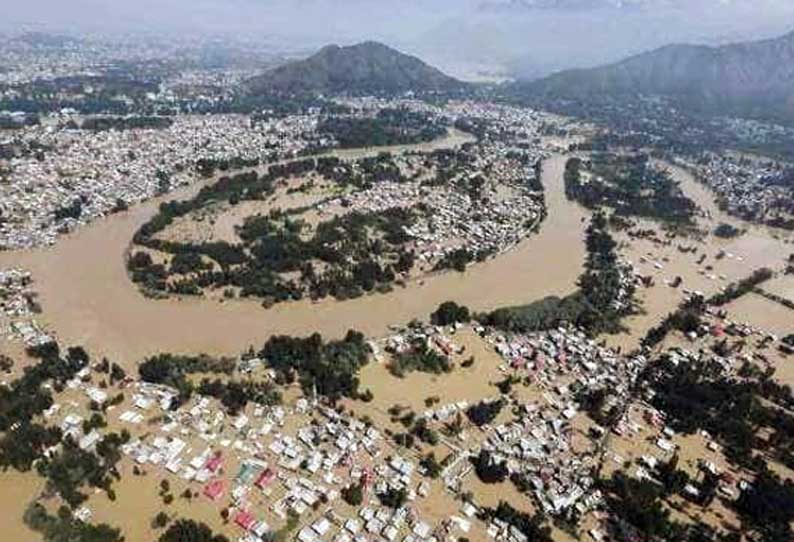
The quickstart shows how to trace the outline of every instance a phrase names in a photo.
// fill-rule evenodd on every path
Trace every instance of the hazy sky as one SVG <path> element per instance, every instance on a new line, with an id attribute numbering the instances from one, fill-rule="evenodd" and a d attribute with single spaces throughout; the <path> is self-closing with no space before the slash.
<path id="1" fill-rule="evenodd" d="M 329 41 L 346 42 L 377 38 L 445 65 L 471 64 L 520 66 L 529 73 L 599 63 L 676 41 L 714 43 L 768 36 L 794 29 L 794 0 L 28 0 L 7 2 L 1 23 L 6 29 L 45 28 L 56 30 L 147 30 L 159 32 L 199 32 L 288 38 L 291 45 L 315 46 Z"/>

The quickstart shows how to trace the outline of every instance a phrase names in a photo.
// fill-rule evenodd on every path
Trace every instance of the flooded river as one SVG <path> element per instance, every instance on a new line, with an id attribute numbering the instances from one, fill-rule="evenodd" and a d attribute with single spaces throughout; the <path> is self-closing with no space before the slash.
<path id="1" fill-rule="evenodd" d="M 454 300 L 479 311 L 531 302 L 547 295 L 564 295 L 575 290 L 585 256 L 583 239 L 588 212 L 565 199 L 563 181 L 566 156 L 556 155 L 543 163 L 542 179 L 549 213 L 539 232 L 503 255 L 471 267 L 463 274 L 451 272 L 428 277 L 387 294 L 378 294 L 341 302 L 332 299 L 284 303 L 266 310 L 255 300 L 218 301 L 200 298 L 153 300 L 145 298 L 127 276 L 123 256 L 135 231 L 154 214 L 161 200 L 153 200 L 94 223 L 60 240 L 55 247 L 36 251 L 0 253 L 0 266 L 19 265 L 32 271 L 44 311 L 38 320 L 57 334 L 63 344 L 83 344 L 93 352 L 129 366 L 156 352 L 205 352 L 215 354 L 237 354 L 249 345 L 259 346 L 272 334 L 308 334 L 317 331 L 327 336 L 339 336 L 352 328 L 374 336 L 384 334 L 390 325 L 426 318 L 443 301 Z M 763 265 L 778 267 L 778 260 L 792 249 L 763 228 L 750 227 L 746 234 L 729 242 L 711 237 L 703 247 L 721 280 L 714 281 L 703 275 L 694 261 L 696 255 L 683 255 L 672 245 L 663 249 L 635 241 L 623 251 L 643 272 L 657 276 L 657 286 L 640 292 L 647 313 L 628 319 L 631 333 L 611 338 L 610 344 L 632 348 L 647 329 L 677 305 L 683 293 L 665 286 L 663 281 L 682 275 L 686 287 L 711 293 Z M 708 228 L 721 221 L 734 222 L 716 208 L 711 193 L 680 168 L 671 169 L 685 192 L 712 216 L 701 224 Z M 408 149 L 427 150 L 462 144 L 471 139 L 469 135 L 453 131 L 446 139 Z M 383 151 L 379 148 L 336 152 L 349 159 Z M 168 198 L 189 198 L 202 183 L 172 193 Z M 715 261 L 712 256 L 721 248 L 743 258 Z M 666 261 L 662 270 L 640 262 L 641 256 Z"/>
<path id="2" fill-rule="evenodd" d="M 530 237 L 511 251 L 485 263 L 474 265 L 464 274 L 446 273 L 418 281 L 390 293 L 341 302 L 330 299 L 315 303 L 308 301 L 281 304 L 265 311 L 255 300 L 239 300 L 223 303 L 202 298 L 155 300 L 144 298 L 126 274 L 123 255 L 135 231 L 153 215 L 160 201 L 152 200 L 88 226 L 64 238 L 51 248 L 35 251 L 0 254 L 0 265 L 20 265 L 32 271 L 44 311 L 38 320 L 55 333 L 63 344 L 83 344 L 96 355 L 105 355 L 128 366 L 151 354 L 164 351 L 236 354 L 249 345 L 259 345 L 271 334 L 306 334 L 318 331 L 327 336 L 339 336 L 351 328 L 373 335 L 383 334 L 391 324 L 405 323 L 413 318 L 426 318 L 442 301 L 455 300 L 478 310 L 528 302 L 550 294 L 565 294 L 573 291 L 585 256 L 583 240 L 586 212 L 565 200 L 562 177 L 565 157 L 556 156 L 546 161 L 542 170 L 549 215 L 538 234 Z M 181 199 L 198 189 L 195 185 L 175 195 Z"/>

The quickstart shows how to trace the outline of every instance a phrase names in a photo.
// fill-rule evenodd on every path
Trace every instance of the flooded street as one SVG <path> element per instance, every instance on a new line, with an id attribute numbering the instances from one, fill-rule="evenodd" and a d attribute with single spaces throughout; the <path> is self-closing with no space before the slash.
<path id="1" fill-rule="evenodd" d="M 327 336 L 339 336 L 352 327 L 370 335 L 383 334 L 391 324 L 405 323 L 413 318 L 426 318 L 442 301 L 455 300 L 477 311 L 524 303 L 552 294 L 565 294 L 573 291 L 585 256 L 583 237 L 587 212 L 566 200 L 562 180 L 565 158 L 557 155 L 544 163 L 543 177 L 549 214 L 538 235 L 532 236 L 507 253 L 485 263 L 474 265 L 464 274 L 446 273 L 415 282 L 386 295 L 373 295 L 342 302 L 329 299 L 318 303 L 307 301 L 282 304 L 266 311 L 254 299 L 221 303 L 203 298 L 156 300 L 146 299 L 127 277 L 123 255 L 136 229 L 152 216 L 160 202 L 156 199 L 95 223 L 63 239 L 49 250 L 0 254 L 0 265 L 17 265 L 31 270 L 44 312 L 38 320 L 55 332 L 63 344 L 83 344 L 96 355 L 105 355 L 129 367 L 147 355 L 167 351 L 235 354 L 250 344 L 259 345 L 271 334 L 305 334 L 318 331 Z M 199 188 L 194 185 L 175 196 L 183 198 Z"/>

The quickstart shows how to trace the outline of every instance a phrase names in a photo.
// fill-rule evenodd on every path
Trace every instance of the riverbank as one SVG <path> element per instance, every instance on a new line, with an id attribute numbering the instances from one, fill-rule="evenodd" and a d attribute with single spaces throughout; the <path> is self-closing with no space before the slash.
<path id="1" fill-rule="evenodd" d="M 478 310 L 487 310 L 506 305 L 529 302 L 547 295 L 564 295 L 573 291 L 585 256 L 583 237 L 587 212 L 566 200 L 562 180 L 565 157 L 555 156 L 544 163 L 542 176 L 548 213 L 539 233 L 497 258 L 470 267 L 465 273 L 446 273 L 415 282 L 386 294 L 368 296 L 348 301 L 292 302 L 265 311 L 256 300 L 244 300 L 222 303 L 202 298 L 155 300 L 144 298 L 127 276 L 123 255 L 135 231 L 154 214 L 162 199 L 153 200 L 97 222 L 61 240 L 55 247 L 40 251 L 0 253 L 0 265 L 14 264 L 31 270 L 43 309 L 38 321 L 55 332 L 62 344 L 82 344 L 98 357 L 104 355 L 130 368 L 145 356 L 164 351 L 193 353 L 234 354 L 250 344 L 259 345 L 271 334 L 305 335 L 316 331 L 328 336 L 340 336 L 352 327 L 372 336 L 382 335 L 390 325 L 426 317 L 442 302 L 451 298 Z M 166 199 L 183 198 L 201 187 L 199 183 Z"/>

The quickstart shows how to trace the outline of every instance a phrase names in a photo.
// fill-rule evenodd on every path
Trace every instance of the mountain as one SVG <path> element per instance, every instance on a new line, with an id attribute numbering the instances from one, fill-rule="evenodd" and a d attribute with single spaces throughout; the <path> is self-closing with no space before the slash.
<path id="1" fill-rule="evenodd" d="M 337 93 L 399 93 L 409 91 L 444 91 L 463 87 L 465 84 L 426 64 L 418 58 L 404 54 L 383 44 L 371 41 L 345 47 L 329 45 L 307 59 L 289 63 L 270 70 L 245 82 L 244 86 L 249 94 Z"/>
<path id="2" fill-rule="evenodd" d="M 540 80 L 520 85 L 521 91 L 527 95 L 552 99 L 597 100 L 609 97 L 636 95 L 653 95 L 671 97 L 681 107 L 733 114 L 768 109 L 772 112 L 794 118 L 794 31 L 778 38 L 713 47 L 693 45 L 672 45 L 634 56 L 620 62 L 596 68 L 563 71 Z"/>

